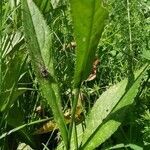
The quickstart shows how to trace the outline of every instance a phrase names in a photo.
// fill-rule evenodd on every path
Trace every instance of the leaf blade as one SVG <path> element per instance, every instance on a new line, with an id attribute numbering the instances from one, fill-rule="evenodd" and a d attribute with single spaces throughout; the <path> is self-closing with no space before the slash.
<path id="1" fill-rule="evenodd" d="M 23 24 L 25 31 L 25 35 L 27 42 L 31 59 L 32 64 L 37 78 L 42 91 L 43 96 L 47 99 L 48 103 L 51 107 L 54 115 L 54 119 L 55 119 L 58 125 L 60 130 L 66 146 L 67 146 L 68 139 L 67 134 L 67 128 L 65 123 L 63 114 L 61 108 L 61 100 L 58 88 L 56 77 L 54 71 L 52 53 L 51 44 L 51 34 L 50 30 L 45 21 L 41 13 L 37 7 L 32 0 L 24 0 L 22 1 L 23 7 Z"/>
<path id="2" fill-rule="evenodd" d="M 91 69 L 93 60 L 94 60 L 95 52 L 100 38 L 104 27 L 104 21 L 106 18 L 108 14 L 107 10 L 102 6 L 102 1 L 97 0 L 93 0 L 87 1 L 83 0 L 79 1 L 75 0 L 70 0 L 74 29 L 75 37 L 77 44 L 77 48 L 76 52 L 77 58 L 75 72 L 74 79 L 74 83 L 75 87 L 78 87 L 81 82 L 87 78 Z"/>
<path id="3" fill-rule="evenodd" d="M 144 73 L 148 66 L 149 65 L 145 66 L 134 75 L 136 75 L 136 79 L 133 84 L 129 89 L 130 90 L 126 91 L 126 88 L 128 84 L 128 80 L 126 79 L 122 81 L 115 86 L 112 87 L 105 92 L 104 93 L 95 104 L 91 112 L 87 121 L 87 127 L 84 134 L 81 148 L 84 149 L 93 149 L 100 145 L 101 144 L 113 134 L 121 124 L 122 120 L 123 122 L 123 117 L 127 108 L 133 103 L 134 98 L 137 94 L 141 79 Z M 111 98 L 102 99 L 108 94 L 110 97 L 110 94 L 114 94 Z M 98 111 L 100 111 L 102 115 L 99 115 Z M 118 94 L 119 90 L 120 88 L 121 92 Z M 114 100 L 115 101 L 114 103 L 110 102 Z M 107 112 L 107 109 L 111 109 L 109 110 Z M 117 98 L 115 95 L 117 95 L 118 93 Z"/>

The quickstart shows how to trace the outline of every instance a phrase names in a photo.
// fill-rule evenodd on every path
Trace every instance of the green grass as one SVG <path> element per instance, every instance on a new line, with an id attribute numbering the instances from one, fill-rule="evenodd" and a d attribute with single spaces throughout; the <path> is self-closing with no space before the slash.
<path id="1" fill-rule="evenodd" d="M 15 0 L 10 1 L 2 0 L 0 3 L 0 130 L 0 149 L 9 150 L 15 150 L 22 142 L 34 149 L 90 149 L 88 150 L 97 149 L 150 149 L 150 140 L 149 136 L 150 130 L 150 115 L 149 111 L 150 103 L 150 92 L 149 88 L 150 82 L 149 59 L 150 61 L 149 48 L 149 30 L 150 12 L 149 7 L 150 3 L 146 1 L 127 0 L 122 2 L 113 0 L 107 0 L 108 5 L 103 4 L 109 11 L 109 15 L 105 18 L 105 9 L 100 7 L 98 0 L 88 1 L 67 0 L 56 3 L 53 0 L 49 1 L 34 0 L 35 4 L 28 0 L 17 1 Z M 86 80 L 92 72 L 93 63 L 96 58 L 101 62 L 96 67 L 96 77 L 90 81 Z M 43 132 L 37 133 L 42 126 Z"/>

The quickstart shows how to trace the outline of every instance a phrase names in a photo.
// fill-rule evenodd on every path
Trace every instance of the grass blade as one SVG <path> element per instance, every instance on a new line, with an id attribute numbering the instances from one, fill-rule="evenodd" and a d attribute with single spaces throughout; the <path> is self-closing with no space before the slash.
<path id="1" fill-rule="evenodd" d="M 13 103 L 14 103 L 18 96 L 25 92 L 27 90 L 19 90 L 17 84 L 20 76 L 25 65 L 27 59 L 27 55 L 22 52 L 21 50 L 17 52 L 17 55 L 15 52 L 15 57 L 10 59 L 8 63 L 7 62 L 7 66 L 3 62 L 3 66 L 2 68 L 5 75 L 3 76 L 2 89 L 1 93 L 0 94 L 0 111 L 4 111 L 9 110 L 9 109 Z"/>

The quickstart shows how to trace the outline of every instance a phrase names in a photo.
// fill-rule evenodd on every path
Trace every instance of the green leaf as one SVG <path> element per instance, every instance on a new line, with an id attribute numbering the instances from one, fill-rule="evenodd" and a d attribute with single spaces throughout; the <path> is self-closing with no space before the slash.
<path id="1" fill-rule="evenodd" d="M 135 144 L 129 144 L 125 147 L 128 147 L 134 150 L 143 150 L 143 147 L 139 146 Z"/>
<path id="2" fill-rule="evenodd" d="M 144 50 L 142 56 L 144 58 L 148 60 L 150 60 L 150 51 L 148 50 Z"/>
<path id="3" fill-rule="evenodd" d="M 37 121 L 34 121 L 26 124 L 21 125 L 14 128 L 15 128 L 7 132 L 2 134 L 2 135 L 0 135 L 0 140 L 6 137 L 6 136 L 9 136 L 9 135 L 25 128 L 24 128 L 29 126 L 45 122 L 50 120 L 50 118 L 47 118 L 47 119 L 37 120 Z M 13 126 L 12 124 L 9 124 Z M 8 120 L 9 121 L 9 120 Z M 10 123 L 10 122 L 9 122 Z"/>
<path id="4" fill-rule="evenodd" d="M 29 89 L 23 88 L 19 88 L 15 90 L 13 90 L 13 94 L 12 91 L 12 89 L 8 91 L 2 92 L 0 95 L 1 100 L 0 103 L 0 110 L 3 111 L 7 109 L 5 108 L 10 108 L 11 105 L 16 101 L 18 97 L 28 90 Z M 9 97 L 11 94 L 11 93 L 12 93 L 11 100 L 10 98 L 9 101 L 7 101 Z"/>
<path id="5" fill-rule="evenodd" d="M 83 126 L 84 125 L 80 124 L 76 126 L 77 130 L 78 142 L 78 146 L 80 146 L 82 140 L 83 132 L 84 128 L 83 130 Z M 70 149 L 73 150 L 76 148 L 74 141 L 75 140 L 73 135 L 72 134 L 71 141 Z M 62 142 L 58 145 L 57 150 L 64 150 L 65 149 L 65 145 L 63 141 L 60 141 Z"/>
<path id="6" fill-rule="evenodd" d="M 74 80 L 74 86 L 77 87 L 79 86 L 81 82 L 87 78 L 91 70 L 91 69 L 95 55 L 95 52 L 100 38 L 104 28 L 105 17 L 106 18 L 108 14 L 102 3 L 102 0 L 70 0 L 72 17 L 73 18 L 73 22 L 75 37 L 77 45 L 77 51 L 76 49 L 77 58 L 75 71 Z"/>
<path id="7" fill-rule="evenodd" d="M 60 0 L 51 0 L 51 3 L 54 9 L 57 8 L 58 4 L 59 4 Z"/>
<path id="8" fill-rule="evenodd" d="M 48 102 L 52 109 L 54 115 L 54 119 L 55 119 L 58 125 L 62 135 L 64 141 L 66 146 L 68 145 L 67 128 L 64 119 L 63 113 L 61 109 L 61 100 L 58 88 L 56 77 L 54 71 L 53 63 L 53 59 L 51 45 L 52 45 L 51 40 L 51 33 L 49 28 L 46 23 L 46 22 L 43 17 L 39 10 L 32 0 L 22 0 L 23 8 L 23 24 L 25 32 L 25 36 L 27 41 L 27 47 L 28 45 L 31 60 L 34 70 L 35 73 L 42 91 L 42 93 L 45 98 Z"/>
<path id="9" fill-rule="evenodd" d="M 51 11 L 52 7 L 50 0 L 43 0 L 45 1 L 38 0 L 34 0 L 34 2 L 38 7 L 43 14 L 49 13 Z"/>
<path id="10" fill-rule="evenodd" d="M 121 124 L 124 118 L 124 115 L 126 111 L 133 102 L 136 95 L 138 91 L 138 89 L 140 85 L 141 79 L 146 70 L 148 65 L 142 68 L 135 73 L 135 79 L 131 86 L 132 87 L 127 88 L 130 81 L 127 79 L 124 80 L 108 89 L 107 91 L 103 93 L 94 105 L 89 116 L 87 120 L 87 127 L 84 133 L 83 138 L 82 144 L 81 148 L 83 149 L 90 150 L 95 148 L 101 144 L 109 138 L 117 129 Z"/>
<path id="11" fill-rule="evenodd" d="M 30 131 L 25 128 L 21 128 L 23 123 L 24 123 L 24 113 L 22 109 L 16 105 L 14 105 L 10 110 L 9 108 L 9 112 L 8 115 L 6 119 L 7 119 L 7 123 L 11 128 L 15 128 L 9 131 L 10 132 L 5 133 L 0 136 L 0 140 L 9 135 L 13 133 L 15 133 L 19 139 L 20 141 L 20 139 L 27 144 L 30 144 L 33 148 L 37 148 L 37 146 L 34 140 L 36 140 L 33 137 L 32 132 L 28 132 Z M 17 120 L 16 117 L 16 113 L 17 115 Z"/>
<path id="12" fill-rule="evenodd" d="M 2 52 L 2 59 L 4 59 L 9 56 L 10 57 L 12 57 L 12 54 L 18 51 L 23 44 L 24 42 L 23 36 L 21 32 L 18 31 L 11 34 L 12 35 L 7 36 L 3 39 Z"/>
<path id="13" fill-rule="evenodd" d="M 9 126 L 13 127 L 14 128 L 6 132 L 1 135 L 0 136 L 0 140 L 1 142 L 4 138 L 8 137 L 8 139 L 10 135 L 13 134 L 17 135 L 17 137 L 16 137 L 18 140 L 30 145 L 31 146 L 33 147 L 31 148 L 37 149 L 39 145 L 39 141 L 36 140 L 38 139 L 34 137 L 33 132 L 30 131 L 26 129 L 27 127 L 37 124 L 51 120 L 50 119 L 50 118 L 39 120 L 31 122 L 24 124 L 23 125 L 24 121 L 24 115 L 22 110 L 20 110 L 20 108 L 16 105 L 12 108 L 11 108 L 9 113 L 7 117 L 7 122 Z M 17 120 L 16 118 L 16 114 L 18 114 L 17 116 Z"/>
<path id="14" fill-rule="evenodd" d="M 126 145 L 122 143 L 123 144 L 118 144 L 112 147 L 106 149 L 106 150 L 110 150 L 115 149 L 113 150 L 124 148 L 128 148 L 128 147 L 132 149 L 133 150 L 143 150 L 143 148 L 137 145 L 133 144 L 128 144 Z"/>
<path id="15" fill-rule="evenodd" d="M 3 71 L 2 90 L 0 94 L 0 111 L 5 111 L 9 108 L 10 108 L 13 103 L 14 103 L 18 96 L 25 92 L 27 90 L 23 89 L 18 89 L 18 85 L 17 85 L 20 75 L 21 77 L 22 70 L 25 64 L 27 59 L 27 55 L 22 51 L 21 50 L 16 53 L 14 53 L 15 55 L 8 61 L 7 65 L 3 63 L 2 70 Z"/>

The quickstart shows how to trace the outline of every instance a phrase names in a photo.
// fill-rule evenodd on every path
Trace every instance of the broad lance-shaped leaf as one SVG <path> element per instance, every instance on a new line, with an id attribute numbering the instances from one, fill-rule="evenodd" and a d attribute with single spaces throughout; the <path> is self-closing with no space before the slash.
<path id="1" fill-rule="evenodd" d="M 104 21 L 108 14 L 107 10 L 103 7 L 102 0 L 70 0 L 72 17 L 73 18 L 73 22 L 75 37 L 77 45 L 77 51 L 76 49 L 77 58 L 75 70 L 74 81 L 74 86 L 77 87 L 79 86 L 81 82 L 87 78 L 91 70 L 91 69 L 95 55 L 95 52 L 100 38 L 104 27 Z"/>
<path id="2" fill-rule="evenodd" d="M 32 0 L 22 0 L 23 8 L 23 22 L 24 30 L 28 48 L 29 48 L 29 52 L 32 64 L 40 86 L 42 91 L 43 96 L 45 97 L 51 107 L 54 114 L 54 117 L 58 125 L 65 143 L 67 146 L 67 129 L 61 108 L 60 96 L 57 83 L 54 72 L 51 44 L 51 33 L 49 28 L 46 23 L 46 22 L 37 7 Z"/>
<path id="3" fill-rule="evenodd" d="M 101 95 L 100 97 L 94 105 L 88 118 L 86 122 L 87 122 L 87 126 L 83 136 L 83 139 L 81 149 L 90 150 L 91 150 L 95 148 L 101 144 L 111 136 L 117 129 L 121 124 L 122 120 L 123 122 L 125 112 L 133 102 L 136 95 L 138 91 L 138 89 L 140 85 L 141 79 L 144 73 L 148 66 L 149 65 L 146 65 L 135 73 L 135 79 L 133 83 L 130 88 L 127 89 L 128 82 L 132 82 L 127 79 L 126 79 L 117 84 L 113 86 Z"/>

